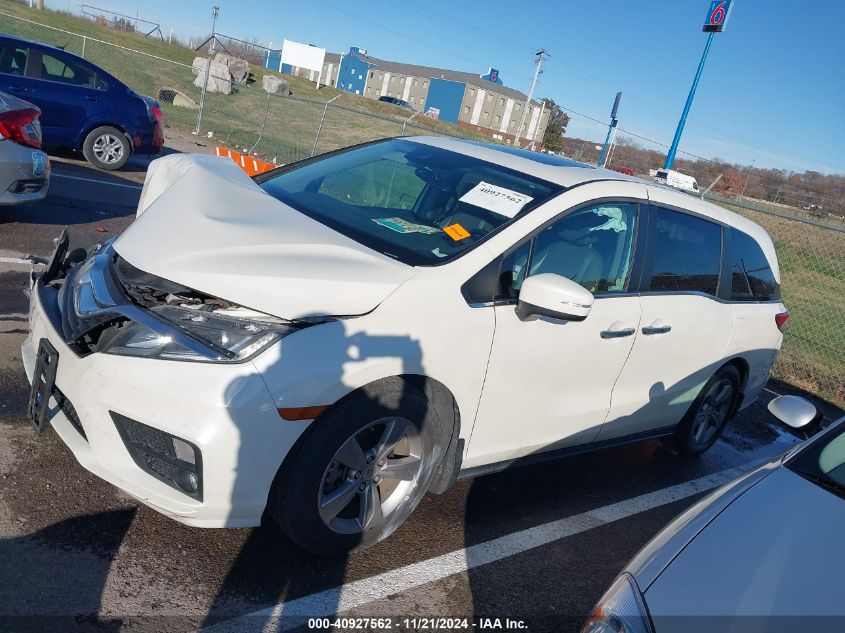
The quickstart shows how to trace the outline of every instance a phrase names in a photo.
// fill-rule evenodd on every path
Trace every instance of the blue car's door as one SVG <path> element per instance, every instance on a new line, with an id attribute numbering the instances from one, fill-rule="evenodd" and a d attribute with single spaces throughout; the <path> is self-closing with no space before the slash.
<path id="1" fill-rule="evenodd" d="M 32 47 L 26 73 L 33 78 L 34 88 L 25 96 L 42 109 L 41 123 L 45 145 L 57 145 L 74 146 L 89 121 L 103 120 L 109 107 L 108 96 L 109 85 L 100 77 L 95 69 L 60 51 L 49 50 Z"/>
<path id="2" fill-rule="evenodd" d="M 12 40 L 0 39 L 0 91 L 8 93 L 29 101 L 35 103 L 36 99 L 34 98 L 38 82 L 30 76 L 28 66 L 35 67 L 32 62 L 31 48 L 24 43 Z"/>

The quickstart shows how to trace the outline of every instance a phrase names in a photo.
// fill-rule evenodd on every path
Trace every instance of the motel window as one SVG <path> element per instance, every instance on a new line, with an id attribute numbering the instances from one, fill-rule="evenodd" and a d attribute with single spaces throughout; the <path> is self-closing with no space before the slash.
<path id="1" fill-rule="evenodd" d="M 489 120 L 489 116 L 490 116 L 488 111 L 484 111 L 483 114 L 483 119 L 485 120 Z"/>
<path id="2" fill-rule="evenodd" d="M 417 103 L 416 102 L 416 98 L 413 96 L 410 97 L 410 102 L 413 104 Z"/>
<path id="3" fill-rule="evenodd" d="M 518 103 L 515 104 L 515 109 L 516 111 L 520 111 L 522 107 L 522 104 Z"/>
<path id="4" fill-rule="evenodd" d="M 415 88 L 418 84 L 418 81 L 415 77 L 415 79 L 413 79 L 413 85 Z"/>
<path id="5" fill-rule="evenodd" d="M 351 74 L 355 75 L 354 74 L 356 73 L 356 69 L 354 68 L 350 68 Z"/>
<path id="6" fill-rule="evenodd" d="M 488 93 L 486 97 L 487 102 L 490 103 L 492 102 L 492 94 Z"/>
<path id="7" fill-rule="evenodd" d="M 374 75 L 374 72 L 372 71 L 370 71 L 369 76 L 370 79 L 373 79 Z"/>
<path id="8" fill-rule="evenodd" d="M 476 92 L 476 89 L 474 88 L 470 88 L 469 94 L 470 96 L 474 96 Z"/>
<path id="9" fill-rule="evenodd" d="M 428 84 L 427 80 L 424 80 L 423 83 L 423 87 L 424 89 L 428 87 Z"/>
<path id="10" fill-rule="evenodd" d="M 470 113 L 470 107 L 468 106 L 464 106 L 463 110 L 465 115 Z"/>
<path id="11" fill-rule="evenodd" d="M 499 103 L 500 106 L 504 106 L 505 104 L 505 98 L 500 98 Z"/>
<path id="12" fill-rule="evenodd" d="M 499 124 L 501 119 L 500 115 L 495 115 L 494 120 L 496 124 Z"/>
<path id="13" fill-rule="evenodd" d="M 381 72 L 379 75 L 379 80 L 383 80 L 384 76 L 383 72 L 382 74 Z"/>

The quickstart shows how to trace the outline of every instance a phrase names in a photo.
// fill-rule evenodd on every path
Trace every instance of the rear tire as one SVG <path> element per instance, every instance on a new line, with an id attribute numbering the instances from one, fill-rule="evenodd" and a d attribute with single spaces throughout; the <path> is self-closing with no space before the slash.
<path id="1" fill-rule="evenodd" d="M 717 441 L 735 410 L 736 401 L 740 394 L 741 376 L 736 367 L 729 365 L 719 369 L 705 385 L 678 426 L 674 439 L 674 445 L 679 453 L 691 456 L 701 455 Z"/>
<path id="2" fill-rule="evenodd" d="M 101 126 L 91 131 L 87 136 L 83 145 L 83 154 L 87 161 L 99 169 L 108 170 L 116 170 L 122 168 L 131 157 L 132 149 L 128 139 L 123 132 L 113 126 Z"/>
<path id="3" fill-rule="evenodd" d="M 423 392 L 399 377 L 376 382 L 350 394 L 314 421 L 285 460 L 272 485 L 267 508 L 270 515 L 296 544 L 307 551 L 320 555 L 334 556 L 369 547 L 389 536 L 407 519 L 428 489 L 445 449 L 438 445 L 437 416 Z"/>

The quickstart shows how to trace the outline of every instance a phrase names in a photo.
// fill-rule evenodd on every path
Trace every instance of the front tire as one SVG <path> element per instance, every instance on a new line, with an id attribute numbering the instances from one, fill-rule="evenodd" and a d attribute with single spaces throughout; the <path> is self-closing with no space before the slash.
<path id="1" fill-rule="evenodd" d="M 321 555 L 341 555 L 371 546 L 387 537 L 406 520 L 423 496 L 431 482 L 444 451 L 437 443 L 436 415 L 424 393 L 403 379 L 395 378 L 377 382 L 352 393 L 317 419 L 286 458 L 273 484 L 268 501 L 268 512 L 295 543 L 307 551 Z"/>
<path id="2" fill-rule="evenodd" d="M 83 145 L 83 154 L 87 161 L 99 169 L 108 170 L 117 170 L 124 166 L 132 154 L 132 148 L 125 134 L 117 128 L 110 126 L 101 126 L 91 131 L 87 136 Z"/>
<path id="3" fill-rule="evenodd" d="M 729 365 L 719 369 L 706 384 L 687 412 L 678 427 L 674 443 L 679 453 L 692 456 L 701 455 L 717 441 L 735 409 L 736 401 L 740 394 L 741 376 L 736 367 Z"/>

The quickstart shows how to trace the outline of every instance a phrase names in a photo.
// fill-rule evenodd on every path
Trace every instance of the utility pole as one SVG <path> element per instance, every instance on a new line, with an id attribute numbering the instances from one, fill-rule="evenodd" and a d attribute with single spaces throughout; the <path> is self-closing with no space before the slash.
<path id="1" fill-rule="evenodd" d="M 519 125 L 516 131 L 513 145 L 518 146 L 523 126 L 532 101 L 539 75 L 542 71 L 541 68 L 543 60 L 549 58 L 549 54 L 543 48 L 535 53 L 535 70 L 529 92 Z"/>
<path id="2" fill-rule="evenodd" d="M 531 144 L 529 145 L 530 150 L 534 151 L 537 139 L 538 133 L 542 125 L 542 119 L 544 114 L 545 108 L 545 98 L 541 102 L 541 109 L 540 114 L 538 119 L 538 123 L 534 131 Z"/>
<path id="3" fill-rule="evenodd" d="M 201 129 L 202 119 L 206 96 L 210 69 L 214 53 L 214 49 L 216 41 L 216 21 L 218 17 L 220 8 L 218 5 L 212 6 L 213 20 L 211 39 L 211 47 L 206 67 L 200 101 L 196 129 L 195 133 L 198 135 Z"/>
<path id="4" fill-rule="evenodd" d="M 737 198 L 739 201 L 744 195 L 750 179 L 751 174 L 753 170 L 756 159 L 753 159 L 751 167 L 747 173 L 747 177 L 741 192 Z"/>

